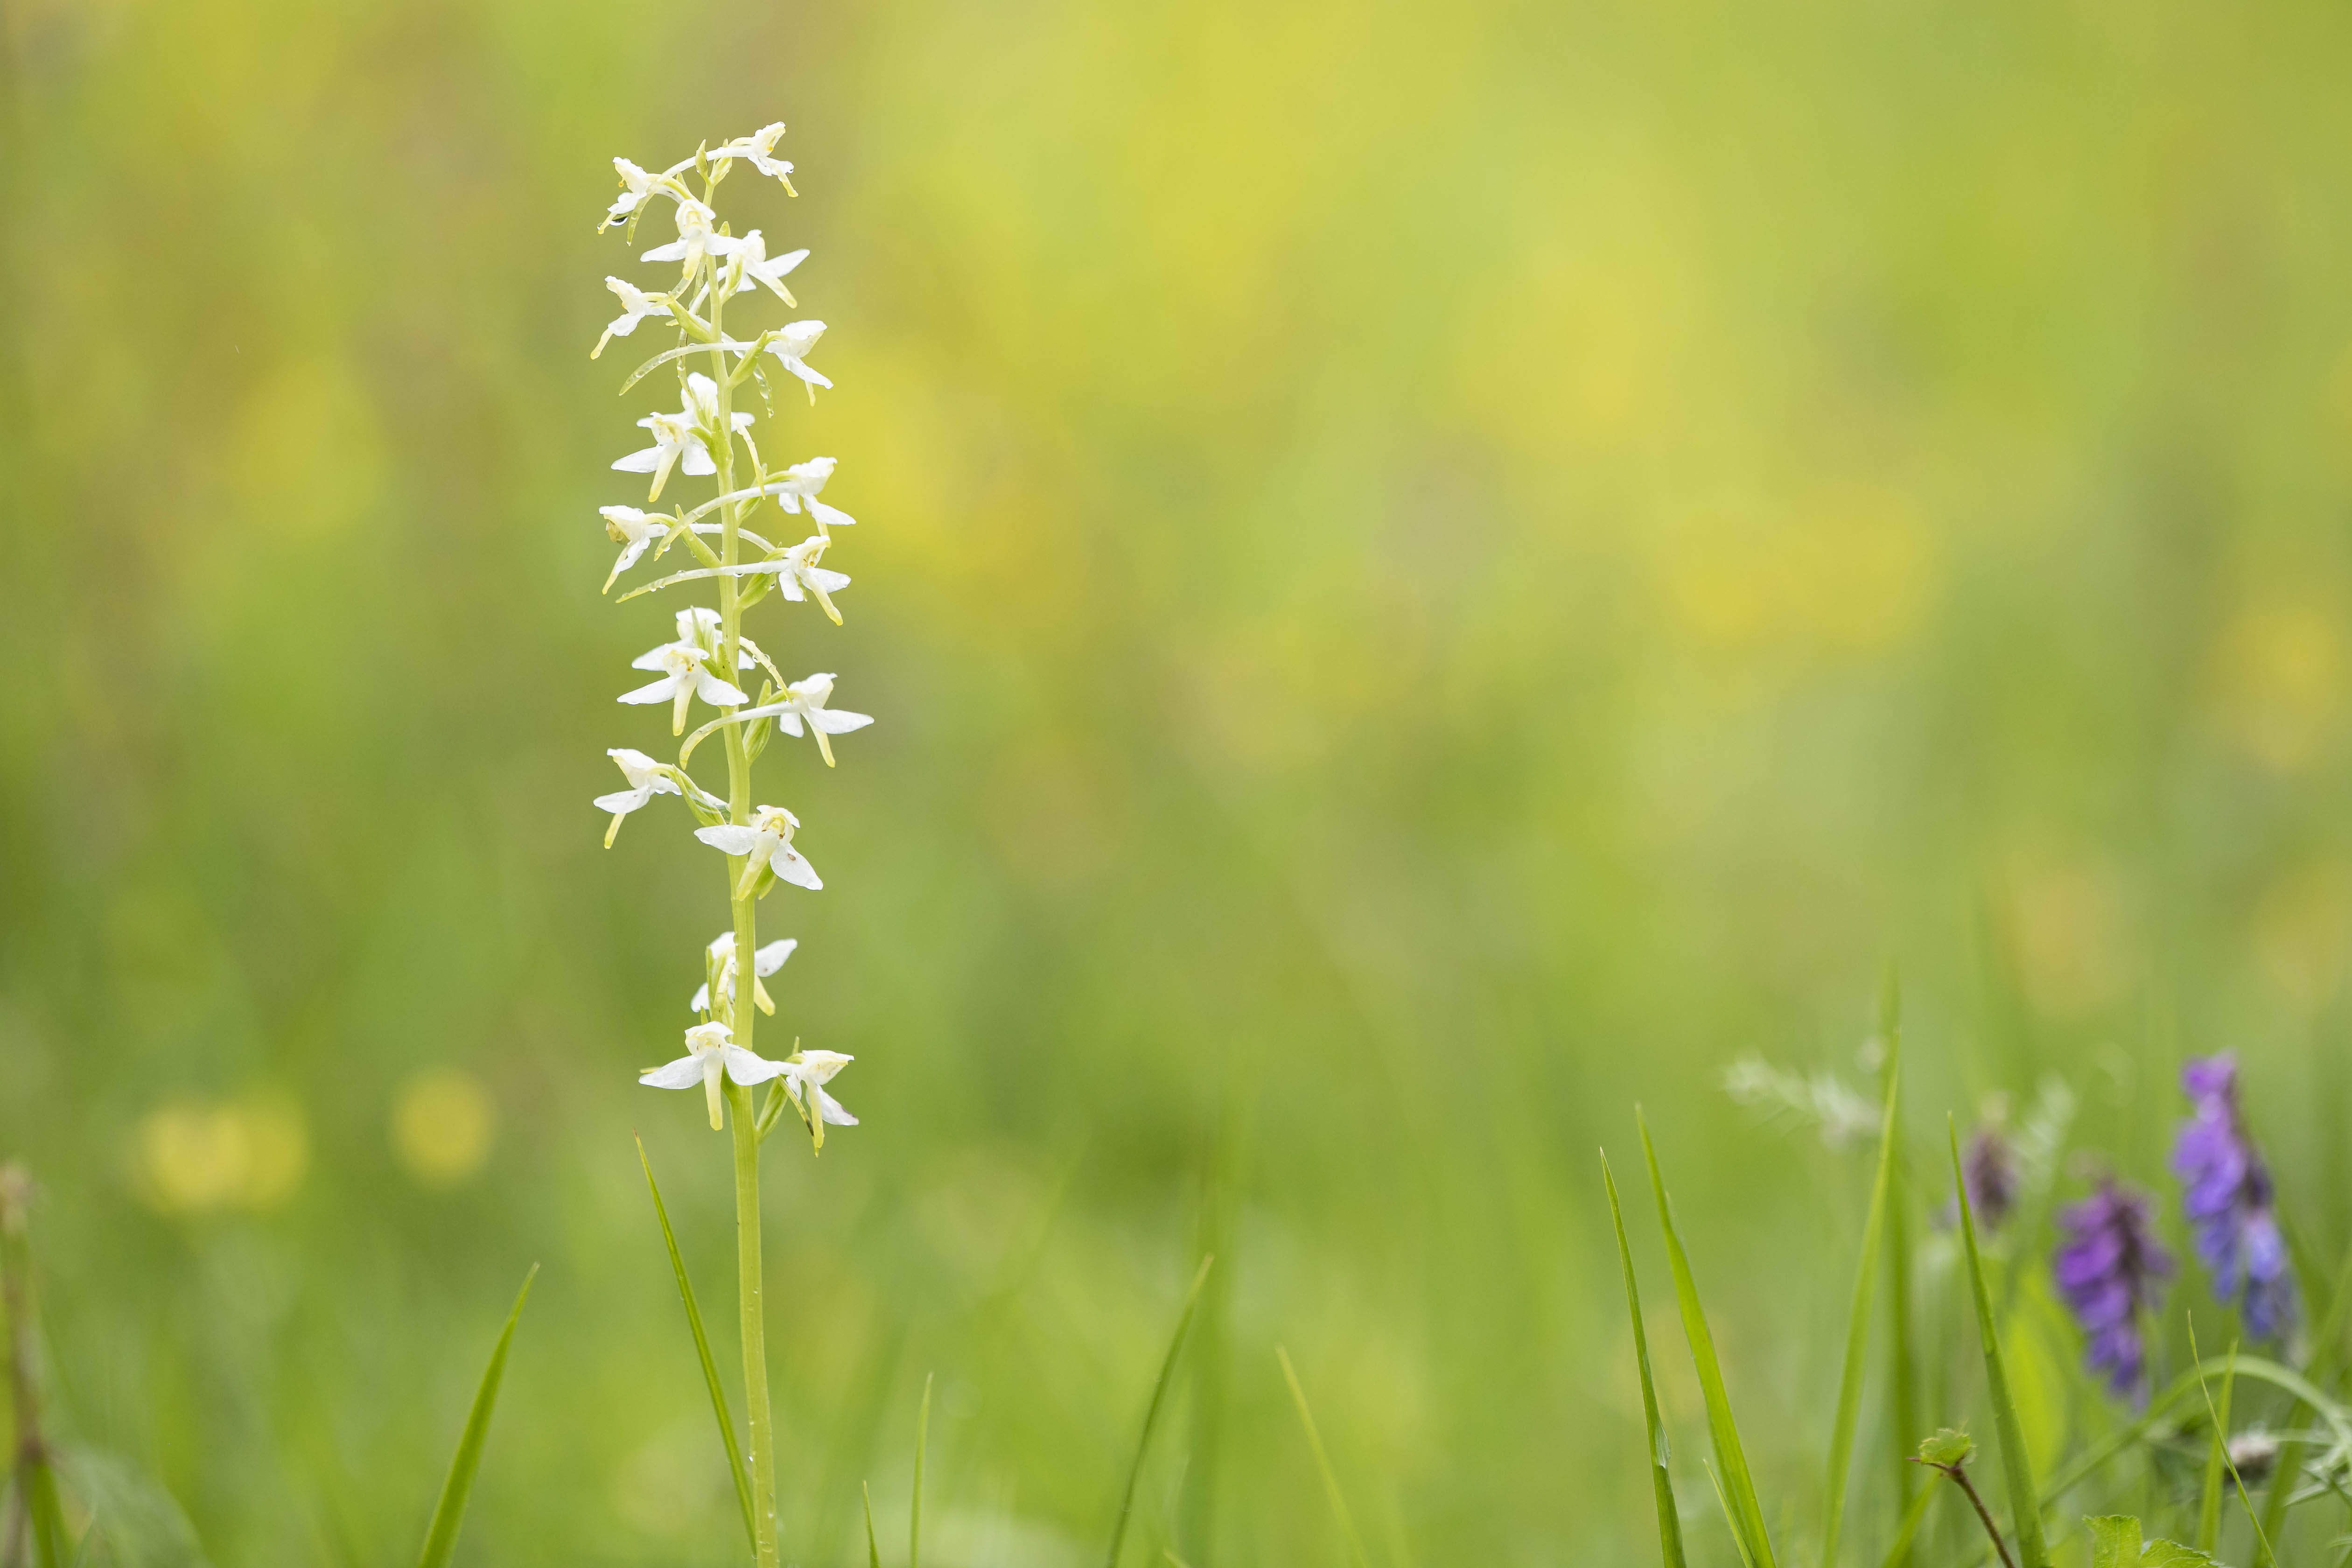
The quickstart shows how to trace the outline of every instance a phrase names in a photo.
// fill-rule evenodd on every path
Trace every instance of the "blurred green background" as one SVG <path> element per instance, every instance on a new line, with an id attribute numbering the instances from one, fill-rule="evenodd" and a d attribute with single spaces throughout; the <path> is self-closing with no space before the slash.
<path id="1" fill-rule="evenodd" d="M 1198 1252 L 1223 1253 L 1181 1399 L 1145 1483 L 1132 1561 L 1337 1564 L 1341 1554 L 1274 1357 L 1291 1350 L 1380 1563 L 1637 1562 L 1653 1549 L 1633 1368 L 1593 1149 L 1628 1153 L 1637 1098 L 1659 1131 L 1768 1494 L 1811 1499 L 1864 1173 L 1763 1129 L 1717 1090 L 1737 1054 L 1851 1068 L 1882 961 L 1904 965 L 1921 1126 L 2061 1069 L 2085 1097 L 2083 1139 L 2156 1177 L 2181 1052 L 2236 1046 L 2291 1194 L 2334 1251 L 2348 1206 L 2336 1005 L 2352 908 L 2344 789 L 2352 689 L 2352 12 L 2301 0 L 2239 14 L 2173 0 L 1132 5 L 6 0 L 0 446 L 7 474 L 0 681 L 0 1145 L 40 1174 L 43 1282 L 67 1434 L 160 1477 L 220 1563 L 391 1563 L 414 1550 L 481 1359 L 524 1268 L 541 1261 L 460 1558 L 478 1563 L 729 1563 L 741 1542 L 629 1134 L 643 1133 L 717 1319 L 732 1283 L 726 1155 L 690 1098 L 641 1092 L 631 1072 L 674 1051 L 723 889 L 673 808 L 599 847 L 609 745 L 657 747 L 658 715 L 611 703 L 670 610 L 597 598 L 643 393 L 613 396 L 631 355 L 587 361 L 625 249 L 594 235 L 616 152 L 653 165 L 782 117 L 801 198 L 730 181 L 724 211 L 814 255 L 793 279 L 839 389 L 761 427 L 763 451 L 838 457 L 846 629 L 762 607 L 751 629 L 879 721 L 826 773 L 799 746 L 764 763 L 828 889 L 764 904 L 765 929 L 802 940 L 778 993 L 790 1030 L 858 1060 L 835 1087 L 865 1121 L 813 1163 L 777 1140 L 768 1179 L 787 1555 L 849 1561 L 863 1479 L 900 1541 L 918 1392 L 936 1371 L 929 1556 L 942 1565 L 1082 1563 L 1099 1552 L 1154 1364 Z M 1661 1320 L 1671 1412 L 1695 1447 L 1696 1398 Z"/>

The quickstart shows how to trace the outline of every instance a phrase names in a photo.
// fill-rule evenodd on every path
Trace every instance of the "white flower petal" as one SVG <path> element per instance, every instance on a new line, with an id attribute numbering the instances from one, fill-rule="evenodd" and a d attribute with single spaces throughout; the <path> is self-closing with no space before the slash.
<path id="1" fill-rule="evenodd" d="M 798 939 L 782 939 L 757 948 L 754 956 L 755 976 L 765 977 L 777 972 L 796 949 Z"/>
<path id="2" fill-rule="evenodd" d="M 811 725 L 829 734 L 842 734 L 870 725 L 874 721 L 872 716 L 851 711 L 828 709 L 817 709 L 809 715 Z"/>
<path id="3" fill-rule="evenodd" d="M 748 825 L 720 824 L 698 829 L 695 835 L 698 838 L 730 856 L 738 856 L 751 853 L 761 836 Z"/>
<path id="4" fill-rule="evenodd" d="M 788 843 L 779 844 L 771 858 L 770 865 L 781 879 L 811 890 L 822 890 L 823 884 L 809 861 Z"/>
<path id="5" fill-rule="evenodd" d="M 640 1074 L 639 1082 L 645 1086 L 674 1089 L 692 1089 L 701 1084 L 704 1074 L 703 1065 L 698 1055 L 691 1052 L 686 1056 Z"/>
<path id="6" fill-rule="evenodd" d="M 650 704 L 672 700 L 677 689 L 675 677 L 666 676 L 659 679 L 618 697 L 617 701 L 632 704 Z"/>
<path id="7" fill-rule="evenodd" d="M 654 792 L 650 785 L 635 789 L 605 795 L 594 798 L 592 804 L 598 810 L 609 813 L 625 815 L 635 811 L 648 804 Z"/>

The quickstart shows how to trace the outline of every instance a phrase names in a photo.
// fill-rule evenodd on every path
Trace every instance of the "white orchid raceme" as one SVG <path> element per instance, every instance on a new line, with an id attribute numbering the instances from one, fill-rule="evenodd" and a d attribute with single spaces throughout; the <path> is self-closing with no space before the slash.
<path id="1" fill-rule="evenodd" d="M 623 546 L 604 587 L 608 590 L 620 574 L 636 563 L 649 545 L 667 531 L 674 520 L 662 514 L 651 514 L 629 506 L 609 506 L 599 509 L 610 538 Z"/>
<path id="2" fill-rule="evenodd" d="M 772 153 L 787 129 L 782 121 L 771 123 L 749 136 L 736 138 L 719 147 L 709 150 L 707 156 L 714 163 L 722 159 L 744 158 L 763 174 L 780 180 L 788 193 L 795 195 L 789 178 L 793 167 L 790 162 L 775 159 Z"/>
<path id="3" fill-rule="evenodd" d="M 821 1148 L 823 1125 L 857 1126 L 857 1119 L 822 1088 L 855 1058 L 849 1055 L 825 1050 L 798 1051 L 784 1063 L 781 1076 L 805 1114 L 814 1110 L 810 1127 Z"/>
<path id="4" fill-rule="evenodd" d="M 776 499 L 780 509 L 788 513 L 799 513 L 803 506 L 823 531 L 835 526 L 855 525 L 856 518 L 819 500 L 817 496 L 835 470 L 838 460 L 831 457 L 817 457 L 785 468 L 782 479 L 771 481 L 766 491 Z"/>
<path id="5" fill-rule="evenodd" d="M 805 247 L 772 258 L 767 256 L 763 236 L 756 227 L 741 237 L 734 265 L 740 271 L 734 292 L 740 293 L 761 285 L 770 289 L 785 306 L 796 306 L 797 301 L 781 280 L 811 254 Z"/>
<path id="6" fill-rule="evenodd" d="M 797 939 L 781 939 L 755 949 L 753 998 L 761 1012 L 772 1016 L 775 1006 L 761 980 L 777 972 L 796 950 Z M 731 931 L 722 933 L 707 947 L 706 970 L 718 975 L 720 994 L 731 1004 L 735 995 L 735 936 Z M 692 996 L 689 1008 L 698 1013 L 710 1012 L 711 984 L 707 978 Z"/>
<path id="7" fill-rule="evenodd" d="M 614 814 L 604 841 L 605 847 L 610 848 L 625 816 L 647 804 L 656 794 L 682 794 L 677 784 L 663 770 L 663 765 L 648 755 L 630 748 L 610 749 L 607 753 L 620 768 L 630 788 L 596 797 L 592 804 L 598 809 Z"/>
<path id="8" fill-rule="evenodd" d="M 749 897 L 758 884 L 759 873 L 764 866 L 782 880 L 811 890 L 821 890 L 823 884 L 811 864 L 793 845 L 792 838 L 800 823 L 788 809 L 763 805 L 755 809 L 751 825 L 723 824 L 698 828 L 696 837 L 729 855 L 747 858 L 736 891 L 737 898 Z"/>
<path id="9" fill-rule="evenodd" d="M 641 320 L 650 316 L 668 317 L 668 299 L 667 295 L 646 293 L 624 279 L 607 276 L 607 289 L 615 295 L 622 306 L 622 313 L 608 325 L 591 356 L 593 360 L 598 357 L 614 336 L 630 336 Z"/>
<path id="10" fill-rule="evenodd" d="M 682 197 L 678 200 L 676 219 L 677 239 L 643 253 L 640 259 L 646 262 L 678 260 L 685 264 L 681 281 L 692 279 L 706 256 L 722 258 L 734 252 L 741 241 L 718 232 L 714 226 L 715 211 L 702 202 Z"/>
<path id="11" fill-rule="evenodd" d="M 825 323 L 820 321 L 802 321 L 789 323 L 769 342 L 766 352 L 776 356 L 789 372 L 805 384 L 810 402 L 814 403 L 815 387 L 833 388 L 833 382 L 803 362 L 825 331 Z"/>
<path id="12" fill-rule="evenodd" d="M 721 1022 L 705 1022 L 685 1030 L 686 1056 L 642 1072 L 638 1082 L 648 1087 L 683 1090 L 700 1085 L 706 1091 L 710 1127 L 715 1131 L 723 1129 L 721 1075 L 746 1088 L 794 1071 L 789 1064 L 766 1059 L 733 1043 L 731 1027 Z"/>
<path id="13" fill-rule="evenodd" d="M 802 734 L 803 721 L 814 738 L 826 766 L 835 765 L 828 736 L 848 732 L 874 723 L 871 715 L 827 708 L 836 676 L 823 671 L 787 685 L 785 700 L 772 708 L 753 710 L 772 712 L 778 728 L 796 738 Z"/>
<path id="14" fill-rule="evenodd" d="M 745 693 L 705 666 L 714 658 L 699 647 L 685 643 L 672 643 L 657 647 L 632 661 L 633 668 L 663 670 L 661 678 L 620 696 L 616 700 L 630 704 L 672 703 L 673 707 L 673 734 L 682 734 L 691 699 L 698 695 L 714 707 L 740 707 L 751 700 Z"/>

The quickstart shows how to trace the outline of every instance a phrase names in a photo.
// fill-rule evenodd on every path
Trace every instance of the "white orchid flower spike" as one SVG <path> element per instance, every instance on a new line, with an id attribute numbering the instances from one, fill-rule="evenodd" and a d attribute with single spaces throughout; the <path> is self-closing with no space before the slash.
<path id="1" fill-rule="evenodd" d="M 768 288 L 785 306 L 796 306 L 797 301 L 781 280 L 811 254 L 805 247 L 772 258 L 767 258 L 762 233 L 755 227 L 741 237 L 738 252 L 740 279 L 734 290 L 739 294 L 760 285 Z"/>
<path id="2" fill-rule="evenodd" d="M 691 1089 L 699 1084 L 706 1091 L 710 1125 L 714 1131 L 723 1129 L 721 1075 L 745 1087 L 786 1075 L 793 1070 L 787 1064 L 765 1059 L 732 1043 L 732 1030 L 723 1023 L 707 1022 L 685 1030 L 687 1055 L 641 1073 L 639 1080 L 644 1086 L 675 1089 Z"/>
<path id="3" fill-rule="evenodd" d="M 803 362 L 825 331 L 825 323 L 820 321 L 803 321 L 789 323 L 770 342 L 766 352 L 776 356 L 789 372 L 806 384 L 810 402 L 814 403 L 814 388 L 821 386 L 830 390 L 835 384 Z"/>
<path id="4" fill-rule="evenodd" d="M 803 720 L 814 738 L 826 766 L 835 765 L 828 737 L 858 730 L 875 722 L 871 715 L 827 708 L 836 677 L 829 672 L 819 672 L 787 685 L 785 700 L 764 710 L 772 712 L 778 728 L 796 738 L 802 734 Z"/>
<path id="5" fill-rule="evenodd" d="M 789 194 L 796 195 L 789 177 L 794 166 L 789 162 L 776 159 L 772 156 L 775 146 L 786 132 L 785 123 L 779 121 L 765 126 L 749 136 L 735 138 L 719 147 L 709 150 L 707 156 L 711 162 L 740 157 L 751 163 L 761 174 L 780 180 Z"/>
<path id="6" fill-rule="evenodd" d="M 611 847 L 626 816 L 646 805 L 656 794 L 681 794 L 677 784 L 661 770 L 662 765 L 653 757 L 630 748 L 610 749 L 607 753 L 620 768 L 630 785 L 628 789 L 596 797 L 592 804 L 598 809 L 614 814 L 604 841 L 605 847 Z"/>
<path id="7" fill-rule="evenodd" d="M 623 278 L 607 276 L 606 286 L 620 300 L 623 313 L 608 325 L 591 356 L 593 360 L 599 357 L 612 337 L 631 335 L 640 321 L 650 316 L 667 316 L 669 300 L 666 295 L 646 293 Z"/>
<path id="8" fill-rule="evenodd" d="M 781 939 L 755 949 L 753 1001 L 762 1013 L 773 1016 L 773 1002 L 761 981 L 778 971 L 797 949 L 797 939 Z M 718 973 L 720 992 L 731 1004 L 735 994 L 735 937 L 731 930 L 715 938 L 707 950 L 707 969 Z M 691 998 L 690 1009 L 698 1014 L 710 1011 L 710 984 L 707 979 Z"/>
<path id="9" fill-rule="evenodd" d="M 649 545 L 667 531 L 673 520 L 662 514 L 651 514 L 629 506 L 609 506 L 599 509 L 610 538 L 623 547 L 604 586 L 607 592 L 620 574 L 636 563 Z"/>
<path id="10" fill-rule="evenodd" d="M 676 219 L 678 237 L 675 241 L 643 252 L 640 259 L 646 262 L 678 260 L 684 262 L 681 282 L 691 279 L 705 256 L 724 257 L 733 254 L 742 241 L 717 232 L 712 224 L 716 215 L 710 207 L 688 197 L 678 200 Z"/>
<path id="11" fill-rule="evenodd" d="M 798 819 L 785 808 L 761 805 L 755 809 L 751 825 L 724 824 L 698 828 L 695 837 L 728 855 L 746 857 L 746 863 L 737 889 L 737 897 L 746 897 L 756 887 L 760 871 L 764 865 L 782 880 L 811 890 L 821 890 L 823 884 L 810 862 L 793 847 L 792 837 L 799 826 Z"/>
<path id="12" fill-rule="evenodd" d="M 667 701 L 673 703 L 673 734 L 682 734 L 691 699 L 697 695 L 714 707 L 740 707 L 750 701 L 747 694 L 704 666 L 712 657 L 698 646 L 682 642 L 664 645 L 632 661 L 633 668 L 662 669 L 662 678 L 620 696 L 616 700 L 631 704 L 647 704 Z"/>

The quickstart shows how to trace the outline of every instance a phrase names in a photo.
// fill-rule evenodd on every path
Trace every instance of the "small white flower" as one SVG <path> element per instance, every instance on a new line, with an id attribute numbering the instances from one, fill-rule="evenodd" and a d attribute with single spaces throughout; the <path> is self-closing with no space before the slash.
<path id="1" fill-rule="evenodd" d="M 805 596 L 814 597 L 836 626 L 842 624 L 842 617 L 828 595 L 844 590 L 852 581 L 848 575 L 819 566 L 817 562 L 831 541 L 822 534 L 809 537 L 788 550 L 773 562 L 759 563 L 761 569 L 775 571 L 779 593 L 788 601 L 802 602 Z"/>
<path id="2" fill-rule="evenodd" d="M 827 736 L 847 732 L 870 725 L 874 721 L 870 715 L 826 708 L 836 678 L 831 673 L 816 673 L 787 685 L 785 698 L 774 710 L 776 726 L 796 738 L 802 734 L 804 719 L 828 767 L 835 763 Z"/>
<path id="3" fill-rule="evenodd" d="M 750 701 L 745 693 L 704 666 L 710 656 L 702 647 L 687 643 L 672 643 L 652 650 L 633 661 L 633 668 L 662 669 L 662 678 L 618 697 L 622 703 L 643 704 L 668 701 L 674 705 L 673 734 L 682 734 L 690 700 L 697 694 L 712 706 L 739 707 Z"/>
<path id="4" fill-rule="evenodd" d="M 592 803 L 596 808 L 614 814 L 604 843 L 610 848 L 625 816 L 647 804 L 655 794 L 681 794 L 677 784 L 662 772 L 656 760 L 632 748 L 610 749 L 607 753 L 620 768 L 630 785 L 629 789 L 596 797 Z"/>
<path id="5" fill-rule="evenodd" d="M 688 1054 L 662 1066 L 642 1071 L 639 1080 L 645 1086 L 682 1090 L 699 1085 L 705 1089 L 711 1128 L 723 1128 L 721 1075 L 745 1087 L 782 1076 L 793 1070 L 787 1064 L 763 1059 L 746 1048 L 732 1044 L 730 1026 L 712 1021 L 691 1026 L 684 1032 Z"/>
<path id="6" fill-rule="evenodd" d="M 811 253 L 804 247 L 773 258 L 768 258 L 761 229 L 753 228 L 741 237 L 738 249 L 740 277 L 734 292 L 746 292 L 757 285 L 766 287 L 789 307 L 798 303 L 781 280 L 793 270 Z"/>
<path id="7" fill-rule="evenodd" d="M 791 194 L 794 195 L 789 177 L 794 166 L 789 162 L 772 158 L 773 149 L 785 132 L 784 122 L 772 122 L 749 136 L 736 138 L 719 147 L 709 150 L 707 155 L 710 161 L 740 157 L 752 163 L 762 174 L 778 179 Z"/>
<path id="8" fill-rule="evenodd" d="M 656 444 L 615 460 L 611 466 L 614 471 L 654 474 L 649 500 L 656 500 L 674 467 L 693 477 L 709 476 L 718 471 L 706 439 L 706 432 L 715 432 L 717 385 L 709 376 L 698 372 L 688 375 L 683 406 L 676 414 L 656 413 L 635 422 L 652 434 Z M 755 420 L 749 413 L 736 413 L 730 422 L 733 432 L 746 431 Z"/>
<path id="9" fill-rule="evenodd" d="M 624 279 L 607 276 L 606 286 L 620 300 L 624 312 L 609 324 L 592 355 L 592 360 L 599 357 L 612 336 L 630 336 L 639 321 L 646 317 L 668 314 L 668 298 L 665 295 L 648 294 Z"/>
<path id="10" fill-rule="evenodd" d="M 821 1122 L 842 1126 L 858 1125 L 857 1119 L 822 1088 L 855 1058 L 849 1055 L 824 1050 L 798 1051 L 784 1063 L 781 1076 L 796 1100 L 806 1106 L 813 1099 Z"/>
<path id="11" fill-rule="evenodd" d="M 759 947 L 754 953 L 754 1001 L 762 1013 L 773 1015 L 773 1003 L 761 981 L 778 971 L 796 949 L 797 939 L 782 939 Z M 709 945 L 707 968 L 716 965 L 722 993 L 731 1004 L 735 994 L 735 939 L 733 931 L 722 932 Z M 690 1009 L 699 1014 L 709 1009 L 710 985 L 707 980 L 698 989 L 690 1002 Z"/>
<path id="12" fill-rule="evenodd" d="M 629 506 L 609 506 L 599 509 L 611 540 L 624 546 L 604 586 L 607 591 L 621 573 L 634 565 L 642 556 L 650 543 L 666 532 L 673 520 L 661 514 L 651 514 Z"/>
<path id="13" fill-rule="evenodd" d="M 762 805 L 756 808 L 751 825 L 725 824 L 697 829 L 696 837 L 728 855 L 747 857 L 736 896 L 746 896 L 756 884 L 761 866 L 772 868 L 778 879 L 812 890 L 821 890 L 823 884 L 810 863 L 792 845 L 792 837 L 799 825 L 796 817 L 785 808 Z"/>
<path id="14" fill-rule="evenodd" d="M 642 253 L 641 259 L 646 262 L 681 260 L 684 264 L 684 274 L 690 277 L 705 256 L 724 257 L 733 253 L 741 244 L 741 240 L 719 234 L 712 227 L 715 211 L 704 204 L 688 197 L 678 200 L 676 219 L 678 239 Z"/>
<path id="15" fill-rule="evenodd" d="M 817 457 L 785 468 L 782 479 L 771 481 L 765 489 L 775 498 L 782 510 L 797 514 L 805 501 L 809 514 L 824 528 L 856 524 L 856 518 L 816 499 L 819 492 L 834 473 L 838 461 L 831 457 Z"/>
<path id="16" fill-rule="evenodd" d="M 718 420 L 718 384 L 709 375 L 698 372 L 688 374 L 686 388 L 686 400 L 680 416 L 689 416 L 698 427 L 716 432 Z M 748 429 L 756 420 L 749 412 L 735 412 L 730 417 L 731 431 L 739 432 Z"/>
<path id="17" fill-rule="evenodd" d="M 667 175 L 654 175 L 625 158 L 615 157 L 613 162 L 624 187 L 622 194 L 611 205 L 599 231 L 619 225 L 633 214 L 658 190 L 670 189 Z"/>
<path id="18" fill-rule="evenodd" d="M 813 405 L 814 389 L 819 386 L 833 389 L 830 380 L 803 363 L 825 331 L 825 323 L 820 321 L 803 321 L 787 323 L 768 344 L 767 352 L 777 356 L 788 371 L 806 384 L 810 400 Z"/>

